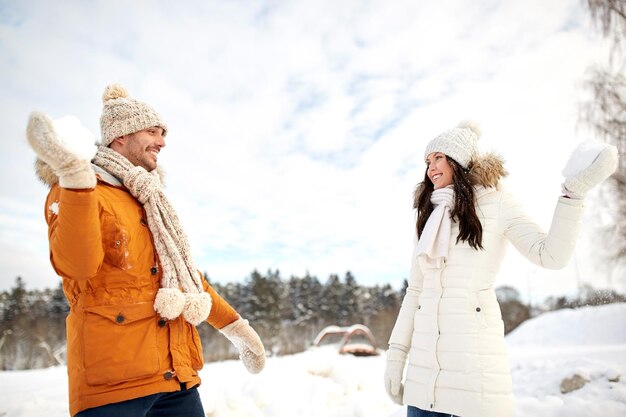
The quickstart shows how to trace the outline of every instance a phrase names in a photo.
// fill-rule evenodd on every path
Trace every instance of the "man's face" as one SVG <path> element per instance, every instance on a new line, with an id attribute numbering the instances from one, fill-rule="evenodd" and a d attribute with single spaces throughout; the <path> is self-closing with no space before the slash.
<path id="1" fill-rule="evenodd" d="M 160 150 L 166 145 L 163 136 L 163 129 L 159 127 L 151 127 L 119 138 L 114 141 L 116 145 L 111 147 L 124 156 L 135 166 L 140 166 L 150 172 L 157 167 L 157 161 Z"/>

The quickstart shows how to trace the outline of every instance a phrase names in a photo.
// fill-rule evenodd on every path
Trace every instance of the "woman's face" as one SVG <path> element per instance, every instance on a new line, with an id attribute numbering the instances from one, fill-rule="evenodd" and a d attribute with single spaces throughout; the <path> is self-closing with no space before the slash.
<path id="1" fill-rule="evenodd" d="M 427 171 L 427 175 L 433 184 L 435 189 L 443 188 L 453 183 L 453 167 L 449 164 L 446 155 L 440 152 L 435 152 L 428 155 L 426 159 Z"/>

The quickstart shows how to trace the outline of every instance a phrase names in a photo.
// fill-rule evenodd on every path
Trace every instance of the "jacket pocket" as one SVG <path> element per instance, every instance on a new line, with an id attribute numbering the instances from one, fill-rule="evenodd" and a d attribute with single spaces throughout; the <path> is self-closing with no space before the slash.
<path id="1" fill-rule="evenodd" d="M 140 379 L 156 375 L 160 368 L 156 332 L 156 314 L 151 303 L 140 303 L 136 304 L 88 307 L 84 311 L 83 332 L 83 360 L 87 385 L 113 384 Z"/>
<path id="2" fill-rule="evenodd" d="M 477 325 L 480 330 L 486 329 L 488 326 L 487 321 L 485 315 L 485 306 L 481 299 L 480 294 L 481 290 L 473 293 L 469 298 L 469 303 L 475 317 Z"/>
<path id="3" fill-rule="evenodd" d="M 191 343 L 188 344 L 190 355 L 191 365 L 194 370 L 199 371 L 203 366 L 203 353 L 201 341 L 198 332 L 195 327 L 190 324 L 186 322 L 184 324 L 186 329 L 187 335 L 187 340 L 191 339 Z"/>
<path id="4" fill-rule="evenodd" d="M 104 257 L 106 262 L 124 270 L 130 269 L 128 243 L 129 237 L 124 226 L 116 221 L 116 217 L 105 213 L 103 216 L 103 240 L 105 256 Z"/>

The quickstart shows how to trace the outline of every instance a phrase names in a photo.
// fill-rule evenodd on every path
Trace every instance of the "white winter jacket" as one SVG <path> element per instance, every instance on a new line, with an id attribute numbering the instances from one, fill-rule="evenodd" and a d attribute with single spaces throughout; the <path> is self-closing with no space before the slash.
<path id="1" fill-rule="evenodd" d="M 520 253 L 539 266 L 552 269 L 562 268 L 567 264 L 574 249 L 583 208 L 582 201 L 559 197 L 549 234 L 545 233 L 525 215 L 520 204 L 509 194 L 495 188 L 499 176 L 495 177 L 494 187 L 477 186 L 477 214 L 483 227 L 482 250 L 475 250 L 465 242 L 455 243 L 459 230 L 457 222 L 452 223 L 449 254 L 441 268 L 428 267 L 420 258 L 413 256 L 407 291 L 389 342 L 407 350 L 409 355 L 403 399 L 404 403 L 425 410 L 445 413 L 463 417 L 510 417 L 513 413 L 512 387 L 502 319 L 494 288 L 494 283 L 509 240 Z"/>

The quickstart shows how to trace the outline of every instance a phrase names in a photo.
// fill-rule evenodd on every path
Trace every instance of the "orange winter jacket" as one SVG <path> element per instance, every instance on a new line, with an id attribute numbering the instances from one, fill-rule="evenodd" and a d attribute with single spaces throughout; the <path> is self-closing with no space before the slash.
<path id="1" fill-rule="evenodd" d="M 94 190 L 67 190 L 53 184 L 46 201 L 45 214 L 49 229 L 50 258 L 55 271 L 62 277 L 64 291 L 70 305 L 70 312 L 67 318 L 67 361 L 69 381 L 69 408 L 72 416 L 85 409 L 136 398 L 160 392 L 180 391 L 180 383 L 185 382 L 188 388 L 199 384 L 198 370 L 203 366 L 202 348 L 197 330 L 181 317 L 170 321 L 158 316 L 152 305 L 160 285 L 161 270 L 143 207 L 124 187 L 111 185 L 100 178 Z M 211 296 L 213 304 L 207 321 L 216 328 L 222 328 L 239 318 L 238 313 L 203 280 L 205 289 Z"/>

